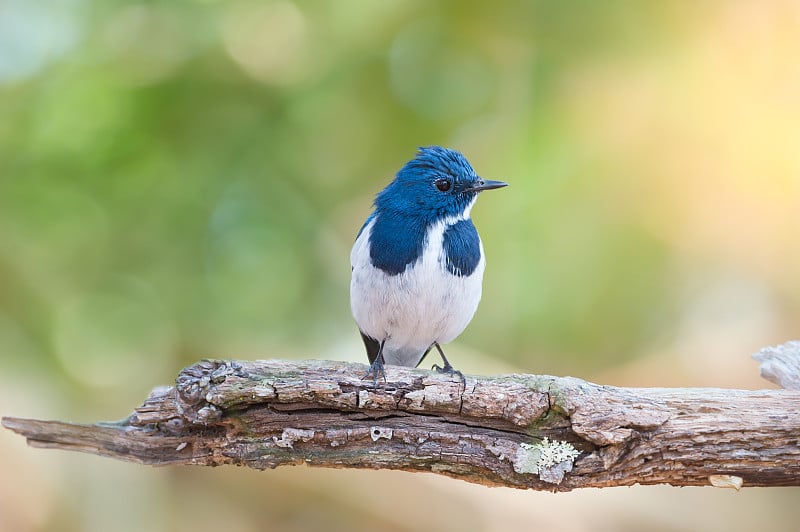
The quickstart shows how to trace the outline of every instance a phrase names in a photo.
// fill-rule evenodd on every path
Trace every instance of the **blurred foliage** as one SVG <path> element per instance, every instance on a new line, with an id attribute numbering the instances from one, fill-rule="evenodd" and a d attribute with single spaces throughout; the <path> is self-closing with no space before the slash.
<path id="1" fill-rule="evenodd" d="M 261 1 L 4 0 L 0 5 L 0 343 L 6 388 L 17 381 L 50 390 L 52 404 L 15 404 L 14 414 L 80 412 L 86 420 L 124 414 L 154 385 L 169 382 L 179 368 L 204 356 L 365 359 L 348 307 L 349 249 L 374 196 L 420 145 L 441 144 L 462 150 L 482 175 L 511 182 L 509 189 L 482 197 L 473 213 L 489 257 L 482 304 L 470 328 L 450 347 L 455 365 L 466 371 L 567 373 L 619 383 L 759 385 L 748 353 L 797 336 L 800 319 L 800 149 L 800 76 L 796 2 L 573 2 Z"/>

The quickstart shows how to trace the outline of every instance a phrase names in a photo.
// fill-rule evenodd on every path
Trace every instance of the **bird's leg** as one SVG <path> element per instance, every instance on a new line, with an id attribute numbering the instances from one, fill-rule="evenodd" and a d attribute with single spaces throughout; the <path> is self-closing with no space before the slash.
<path id="1" fill-rule="evenodd" d="M 443 351 L 441 347 L 438 342 L 434 342 L 433 346 L 435 346 L 441 357 L 443 361 L 445 367 L 441 367 L 435 364 L 431 367 L 436 371 L 441 374 L 458 375 L 463 385 L 466 386 L 466 380 L 464 376 L 461 371 L 454 369 L 445 356 Z"/>
<path id="2" fill-rule="evenodd" d="M 384 382 L 386 382 L 384 367 L 384 363 L 383 350 L 385 342 L 385 339 L 380 342 L 378 352 L 367 373 L 362 378 L 362 380 L 366 379 L 371 376 L 373 377 L 373 386 L 376 387 L 379 373 Z"/>
<path id="3" fill-rule="evenodd" d="M 434 342 L 433 346 L 435 346 L 439 353 L 444 363 L 444 367 L 443 368 L 435 364 L 431 368 L 435 370 L 440 373 L 453 374 L 457 372 L 449 362 L 444 354 L 442 349 L 438 342 Z"/>

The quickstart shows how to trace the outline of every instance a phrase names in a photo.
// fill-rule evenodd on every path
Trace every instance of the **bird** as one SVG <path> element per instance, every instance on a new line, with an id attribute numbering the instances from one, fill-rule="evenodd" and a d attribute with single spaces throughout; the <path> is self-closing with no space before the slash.
<path id="1" fill-rule="evenodd" d="M 437 146 L 419 147 L 415 157 L 402 166 L 393 179 L 375 198 L 372 211 L 358 233 L 350 254 L 351 268 L 350 300 L 352 313 L 359 330 L 371 365 L 364 379 L 372 376 L 376 386 L 379 374 L 385 380 L 384 365 L 417 367 L 432 348 L 436 348 L 442 359 L 443 366 L 432 366 L 440 373 L 457 374 L 464 380 L 463 374 L 452 367 L 441 347 L 461 334 L 472 319 L 481 298 L 485 260 L 482 242 L 470 217 L 471 211 L 480 192 L 505 187 L 508 183 L 480 178 L 460 151 Z"/>

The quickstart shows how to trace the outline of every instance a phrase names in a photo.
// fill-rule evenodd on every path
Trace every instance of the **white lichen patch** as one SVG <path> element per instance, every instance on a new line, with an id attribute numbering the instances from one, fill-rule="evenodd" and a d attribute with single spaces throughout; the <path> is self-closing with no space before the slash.
<path id="1" fill-rule="evenodd" d="M 559 484 L 566 473 L 571 471 L 575 459 L 579 456 L 580 452 L 567 442 L 561 441 L 554 441 L 544 438 L 541 442 L 534 444 L 523 443 L 518 447 L 516 455 L 512 460 L 514 469 L 517 473 L 538 474 L 541 480 L 550 483 Z"/>
<path id="2" fill-rule="evenodd" d="M 251 398 L 262 398 L 275 397 L 276 393 L 275 389 L 273 385 L 267 380 L 265 379 L 260 381 L 252 388 L 251 393 Z"/>
<path id="3" fill-rule="evenodd" d="M 572 462 L 579 456 L 580 452 L 570 443 L 563 441 L 551 441 L 545 437 L 539 445 L 540 451 L 540 457 L 537 463 L 542 470 L 562 463 L 566 461 Z"/>
<path id="4" fill-rule="evenodd" d="M 357 404 L 362 406 L 367 405 L 370 401 L 370 395 L 369 391 L 365 390 L 360 390 L 358 393 L 358 397 Z"/>
<path id="5" fill-rule="evenodd" d="M 285 428 L 282 432 L 281 438 L 273 436 L 273 441 L 278 447 L 294 449 L 293 448 L 294 443 L 298 441 L 307 442 L 311 440 L 314 436 L 315 432 L 312 430 L 289 428 Z"/>
<path id="6" fill-rule="evenodd" d="M 382 438 L 387 439 L 391 439 L 393 435 L 393 429 L 390 428 L 373 426 L 374 427 L 370 427 L 370 432 L 371 438 L 375 441 Z"/>

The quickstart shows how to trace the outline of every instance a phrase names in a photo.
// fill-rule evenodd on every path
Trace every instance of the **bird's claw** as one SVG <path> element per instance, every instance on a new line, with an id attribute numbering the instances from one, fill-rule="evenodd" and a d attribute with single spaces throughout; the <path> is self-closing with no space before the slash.
<path id="1" fill-rule="evenodd" d="M 448 363 L 445 363 L 444 367 L 440 367 L 437 363 L 432 366 L 432 370 L 434 370 L 440 374 L 445 374 L 453 376 L 457 375 L 460 379 L 463 386 L 466 387 L 466 380 L 463 374 L 460 370 L 456 370 L 453 366 Z"/>
<path id="2" fill-rule="evenodd" d="M 379 376 L 383 379 L 384 383 L 386 382 L 386 378 L 384 368 L 384 364 L 381 355 L 374 360 L 369 369 L 367 373 L 363 376 L 361 380 L 367 380 L 371 375 L 373 382 L 373 387 L 377 387 L 377 383 Z"/>

